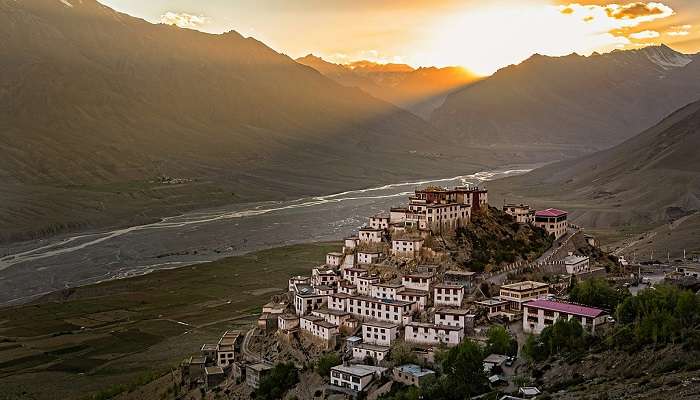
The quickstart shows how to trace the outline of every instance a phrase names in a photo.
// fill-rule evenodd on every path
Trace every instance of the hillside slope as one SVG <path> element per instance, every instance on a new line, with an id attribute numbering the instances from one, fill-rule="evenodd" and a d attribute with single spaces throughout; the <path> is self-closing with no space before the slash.
<path id="1" fill-rule="evenodd" d="M 423 67 L 415 69 L 405 64 L 379 64 L 367 61 L 359 61 L 344 65 L 331 63 L 319 57 L 310 54 L 295 60 L 300 63 L 312 67 L 326 76 L 347 87 L 357 87 L 377 98 L 387 101 L 405 109 L 427 120 L 435 109 L 440 106 L 448 94 L 476 81 L 480 78 L 460 67 Z"/>
<path id="2" fill-rule="evenodd" d="M 471 145 L 489 146 L 493 148 L 519 146 L 532 149 L 552 145 L 585 147 L 591 150 L 601 150 L 619 143 L 656 123 L 674 110 L 700 98 L 700 62 L 694 60 L 696 56 L 681 54 L 666 46 L 655 46 L 637 50 L 619 51 L 585 57 L 574 54 L 563 57 L 551 57 L 535 55 L 520 64 L 503 68 L 489 78 L 451 94 L 432 116 L 432 122 L 440 129 L 461 138 Z"/>
<path id="3" fill-rule="evenodd" d="M 418 117 L 356 89 L 343 86 L 252 39 L 233 32 L 217 35 L 150 23 L 122 14 L 91 0 L 65 2 L 38 0 L 0 0 L 0 114 L 0 183 L 3 194 L 0 204 L 0 241 L 24 238 L 70 228 L 133 223 L 212 204 L 322 193 L 430 174 L 452 173 L 465 167 L 437 156 L 437 132 Z M 182 178 L 181 184 L 160 184 L 159 176 Z"/>
<path id="4" fill-rule="evenodd" d="M 586 227 L 599 228 L 634 226 L 654 226 L 674 221 L 696 213 L 700 210 L 700 160 L 697 156 L 697 150 L 700 146 L 700 102 L 695 102 L 678 110 L 653 127 L 613 148 L 574 160 L 559 162 L 535 170 L 522 176 L 492 182 L 489 187 L 496 198 L 511 201 L 522 199 L 533 202 L 541 207 L 551 205 L 573 210 L 574 221 Z"/>

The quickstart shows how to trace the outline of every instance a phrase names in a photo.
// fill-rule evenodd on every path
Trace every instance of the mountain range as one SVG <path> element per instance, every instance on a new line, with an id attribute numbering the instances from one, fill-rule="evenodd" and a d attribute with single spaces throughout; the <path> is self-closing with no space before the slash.
<path id="1" fill-rule="evenodd" d="M 128 224 L 211 204 L 306 195 L 443 172 L 437 144 L 445 142 L 429 124 L 413 114 L 355 88 L 346 87 L 252 39 L 233 32 L 216 35 L 165 25 L 153 24 L 115 11 L 95 1 L 0 0 L 0 104 L 0 173 L 3 195 L 0 204 L 0 239 L 24 238 L 24 232 L 52 233 L 63 229 L 113 223 Z M 163 176 L 193 182 L 186 185 L 158 185 L 150 182 Z M 451 173 L 464 167 L 464 160 L 453 167 Z"/>
<path id="2" fill-rule="evenodd" d="M 380 64 L 368 61 L 357 61 L 346 64 L 337 64 L 329 62 L 319 57 L 310 54 L 295 61 L 313 68 L 344 86 L 359 88 L 373 96 L 394 104 L 411 112 L 427 120 L 435 109 L 440 106 L 448 94 L 477 81 L 481 78 L 460 67 L 446 67 L 442 68 L 428 67 L 414 68 L 405 64 Z"/>
<path id="3" fill-rule="evenodd" d="M 148 22 L 115 11 L 95 1 L 0 0 L 0 149 L 0 242 L 27 239 L 73 229 L 133 224 L 212 205 L 298 197 L 416 179 L 454 176 L 498 166 L 548 162 L 574 157 L 618 144 L 700 97 L 700 63 L 694 55 L 681 54 L 665 46 L 584 56 L 548 57 L 536 55 L 518 65 L 507 67 L 482 80 L 460 68 L 415 68 L 402 64 L 376 64 L 365 60 L 340 66 L 311 55 L 294 60 L 234 31 L 217 35 Z M 695 210 L 692 194 L 675 203 L 660 195 L 652 210 L 605 214 L 596 210 L 588 220 L 595 226 L 611 223 L 654 223 Z M 668 192 L 683 193 L 688 177 L 678 168 L 667 172 Z M 538 182 L 539 171 L 521 182 Z M 677 164 L 693 154 L 677 153 Z M 558 190 L 561 181 L 543 181 Z"/>
<path id="4" fill-rule="evenodd" d="M 647 128 L 677 109 L 700 98 L 700 63 L 695 55 L 682 54 L 662 44 L 636 50 L 616 51 L 605 54 L 594 54 L 588 57 L 575 54 L 563 57 L 549 57 L 536 54 L 520 64 L 503 68 L 488 78 L 450 94 L 439 108 L 432 113 L 431 120 L 436 128 L 471 145 L 499 149 L 515 147 L 529 149 L 545 146 L 578 147 L 588 151 L 604 149 L 617 144 Z"/>

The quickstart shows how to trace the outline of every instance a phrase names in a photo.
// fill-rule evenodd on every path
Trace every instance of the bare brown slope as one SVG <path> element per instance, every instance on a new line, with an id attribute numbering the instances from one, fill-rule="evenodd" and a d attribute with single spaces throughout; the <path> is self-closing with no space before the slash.
<path id="1" fill-rule="evenodd" d="M 574 221 L 586 227 L 597 228 L 654 226 L 677 220 L 700 210 L 700 159 L 697 155 L 697 150 L 700 146 L 700 102 L 695 102 L 675 112 L 653 127 L 615 147 L 579 159 L 560 162 L 543 167 L 523 176 L 494 182 L 490 186 L 495 198 L 512 200 L 525 199 L 541 207 L 554 205 L 573 211 Z"/>
<path id="2" fill-rule="evenodd" d="M 461 138 L 469 144 L 495 147 L 524 146 L 532 149 L 544 145 L 577 146 L 600 150 L 617 144 L 651 126 L 676 109 L 700 98 L 700 61 L 690 62 L 694 57 L 676 52 L 665 45 L 636 50 L 620 51 L 587 57 L 572 54 L 564 57 L 551 57 L 536 55 L 520 64 L 501 69 L 493 76 L 450 95 L 441 107 L 434 112 L 431 120 L 440 129 Z"/>
<path id="3" fill-rule="evenodd" d="M 435 133 L 423 120 L 354 88 L 346 88 L 254 40 L 232 32 L 220 36 L 149 23 L 114 11 L 92 0 L 72 1 L 72 8 L 57 1 L 31 0 L 0 0 L 0 160 L 0 178 L 3 194 L 0 204 L 0 240 L 38 231 L 51 232 L 69 227 L 132 223 L 199 206 L 254 199 L 266 199 L 340 190 L 422 173 L 440 174 L 435 169 L 445 161 L 421 155 L 434 152 Z M 161 175 L 194 179 L 195 183 L 178 186 L 151 185 L 150 181 Z"/>

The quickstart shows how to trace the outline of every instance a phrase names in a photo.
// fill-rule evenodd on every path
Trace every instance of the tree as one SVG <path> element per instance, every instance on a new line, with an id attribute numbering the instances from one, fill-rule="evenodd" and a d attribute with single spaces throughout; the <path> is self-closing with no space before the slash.
<path id="1" fill-rule="evenodd" d="M 488 381 L 483 366 L 484 355 L 482 350 L 479 345 L 472 341 L 467 339 L 458 345 L 450 349 L 447 353 L 442 363 L 442 368 L 445 380 L 441 382 L 444 390 L 440 390 L 443 399 L 463 399 L 470 396 L 477 395 L 485 391 L 488 387 Z"/>
<path id="2" fill-rule="evenodd" d="M 620 325 L 629 327 L 635 342 L 630 348 L 646 344 L 652 344 L 656 345 L 684 341 L 692 337 L 700 320 L 700 302 L 695 294 L 689 291 L 680 289 L 674 286 L 660 285 L 652 289 L 643 290 L 636 296 L 627 298 L 617 307 L 616 315 Z M 621 344 L 619 340 L 612 343 Z M 629 332 L 625 332 L 626 336 L 630 336 Z"/>
<path id="3" fill-rule="evenodd" d="M 261 381 L 258 389 L 255 393 L 255 399 L 270 400 L 281 399 L 287 391 L 299 382 L 298 372 L 294 364 L 290 362 L 291 363 L 277 363 L 264 379 Z"/>
<path id="4" fill-rule="evenodd" d="M 512 338 L 504 327 L 500 325 L 495 325 L 488 329 L 487 336 L 487 352 L 491 353 L 500 354 L 512 354 Z"/>
<path id="5" fill-rule="evenodd" d="M 542 354 L 538 357 L 545 358 L 563 352 L 574 352 L 582 350 L 585 344 L 585 333 L 579 321 L 572 318 L 571 320 L 561 319 L 557 320 L 554 324 L 545 328 L 542 332 L 539 338 L 540 348 Z"/>
<path id="6" fill-rule="evenodd" d="M 400 365 L 412 363 L 417 363 L 417 357 L 408 344 L 402 341 L 395 341 L 391 348 L 389 356 L 390 360 L 396 365 Z"/>
<path id="7" fill-rule="evenodd" d="M 541 359 L 540 357 L 542 353 L 540 350 L 540 345 L 538 341 L 535 336 L 531 334 L 527 338 L 523 346 L 523 354 L 527 360 L 532 361 L 530 362 L 538 361 Z"/>
<path id="8" fill-rule="evenodd" d="M 614 310 L 630 293 L 626 291 L 619 291 L 612 287 L 606 280 L 599 278 L 594 278 L 573 284 L 575 285 L 570 289 L 569 297 L 571 301 L 608 310 Z"/>
<path id="9" fill-rule="evenodd" d="M 329 377 L 330 371 L 332 367 L 336 366 L 341 364 L 342 362 L 340 358 L 337 353 L 329 353 L 319 358 L 316 368 L 317 373 L 322 377 L 326 378 Z"/>

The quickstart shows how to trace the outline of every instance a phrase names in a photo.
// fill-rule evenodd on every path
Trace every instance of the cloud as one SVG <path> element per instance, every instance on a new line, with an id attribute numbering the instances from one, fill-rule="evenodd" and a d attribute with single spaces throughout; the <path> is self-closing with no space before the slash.
<path id="1" fill-rule="evenodd" d="M 667 35 L 676 37 L 681 36 L 686 36 L 690 34 L 690 30 L 692 27 L 692 25 L 687 24 L 685 25 L 673 26 L 669 28 L 669 29 L 666 33 Z"/>
<path id="2" fill-rule="evenodd" d="M 656 31 L 650 30 L 644 30 L 644 31 L 633 33 L 629 35 L 630 38 L 637 39 L 647 39 L 656 38 L 660 36 L 660 33 Z"/>
<path id="3" fill-rule="evenodd" d="M 648 21 L 650 21 L 654 19 L 668 17 L 674 13 L 671 8 L 661 3 L 652 2 L 648 3 L 640 2 L 636 2 L 623 5 L 611 4 L 606 6 L 605 10 L 608 15 L 609 16 L 616 19 L 630 20 L 641 19 Z"/>
<path id="4" fill-rule="evenodd" d="M 674 15 L 674 10 L 670 7 L 662 3 L 656 2 L 635 2 L 622 5 L 612 3 L 600 5 L 573 3 L 566 5 L 559 6 L 559 12 L 565 16 L 575 16 L 586 22 L 598 21 L 601 27 L 609 31 L 616 29 L 635 27 L 643 23 L 665 18 Z"/>
<path id="5" fill-rule="evenodd" d="M 169 11 L 162 15 L 161 16 L 159 22 L 164 24 L 177 26 L 181 28 L 194 29 L 200 28 L 200 27 L 209 22 L 210 18 L 200 15 L 195 15 L 182 12 L 173 12 Z"/>

